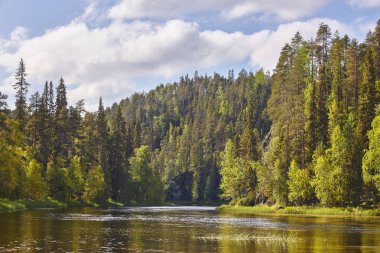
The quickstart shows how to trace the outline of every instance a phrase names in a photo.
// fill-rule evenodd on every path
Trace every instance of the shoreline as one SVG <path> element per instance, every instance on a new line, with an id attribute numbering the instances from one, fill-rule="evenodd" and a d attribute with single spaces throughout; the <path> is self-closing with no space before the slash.
<path id="1" fill-rule="evenodd" d="M 100 202 L 72 201 L 66 201 L 68 202 L 53 200 L 55 199 L 50 199 L 38 201 L 34 200 L 18 200 L 0 199 L 0 212 L 16 212 L 37 209 L 49 208 L 52 209 L 59 209 L 72 208 L 91 207 L 97 208 L 106 207 L 121 207 L 125 204 L 111 201 Z"/>
<path id="2" fill-rule="evenodd" d="M 0 199 L 0 213 L 5 212 L 17 212 L 36 209 L 44 209 L 48 208 L 53 209 L 80 208 L 88 207 L 97 208 L 122 207 L 138 207 L 161 206 L 211 206 L 220 207 L 223 202 L 205 202 L 183 201 L 170 201 L 161 203 L 153 202 L 133 202 L 135 201 L 124 203 L 111 201 L 109 200 L 105 202 L 100 202 L 74 201 L 60 201 L 52 199 L 42 200 L 38 201 L 34 200 L 18 200 Z"/>
<path id="3" fill-rule="evenodd" d="M 355 207 L 331 207 L 309 206 L 288 206 L 284 207 L 263 205 L 251 206 L 242 206 L 222 205 L 217 208 L 217 212 L 228 214 L 239 214 L 274 215 L 281 215 L 308 216 L 313 216 L 346 217 L 380 217 L 380 207 L 369 208 Z"/>
<path id="4" fill-rule="evenodd" d="M 369 208 L 357 207 L 331 207 L 309 206 L 286 206 L 286 207 L 262 205 L 250 206 L 235 206 L 223 204 L 219 202 L 204 202 L 182 201 L 166 202 L 162 203 L 144 202 L 139 203 L 135 202 L 123 203 L 111 201 L 101 202 L 70 201 L 66 202 L 49 199 L 43 201 L 27 200 L 18 200 L 0 199 L 0 213 L 5 212 L 17 212 L 38 209 L 43 209 L 47 208 L 54 209 L 79 208 L 89 207 L 96 208 L 123 207 L 136 207 L 159 206 L 215 206 L 218 213 L 227 214 L 254 215 L 265 215 L 308 216 L 353 217 L 380 217 L 380 207 Z"/>

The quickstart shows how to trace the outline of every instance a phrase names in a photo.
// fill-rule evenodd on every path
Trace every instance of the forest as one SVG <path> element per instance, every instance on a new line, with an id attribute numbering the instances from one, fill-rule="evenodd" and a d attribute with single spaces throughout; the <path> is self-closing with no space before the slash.
<path id="1" fill-rule="evenodd" d="M 80 100 L 74 105 L 68 105 L 65 81 L 62 77 L 56 85 L 47 80 L 42 91 L 29 95 L 26 63 L 21 59 L 15 74 L 14 88 L 16 93 L 14 110 L 9 109 L 6 94 L 0 92 L 0 198 L 42 200 L 49 198 L 62 201 L 76 200 L 102 202 L 110 199 L 121 202 L 208 201 L 224 200 L 236 205 L 254 205 L 258 204 L 343 206 L 376 205 L 380 202 L 380 19 L 373 31 L 368 33 L 363 43 L 333 31 L 322 22 L 314 39 L 306 40 L 298 33 L 283 47 L 275 69 L 271 72 L 261 69 L 253 73 L 243 69 L 238 74 L 231 70 L 226 77 L 219 74 L 184 76 L 177 82 L 159 85 L 149 92 L 136 93 L 106 108 L 100 98 L 97 112 L 86 111 L 84 101 Z"/>

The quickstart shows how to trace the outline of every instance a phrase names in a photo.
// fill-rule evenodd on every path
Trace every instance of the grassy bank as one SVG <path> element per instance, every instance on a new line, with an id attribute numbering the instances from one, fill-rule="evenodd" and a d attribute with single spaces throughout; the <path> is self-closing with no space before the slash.
<path id="1" fill-rule="evenodd" d="M 303 215 L 326 216 L 380 216 L 380 209 L 379 207 L 368 209 L 363 208 L 359 207 L 328 207 L 301 206 L 293 207 L 292 206 L 281 208 L 283 207 L 275 206 L 260 205 L 254 206 L 236 206 L 225 205 L 218 207 L 218 211 L 222 213 L 241 214 L 263 214 L 286 215 Z"/>
<path id="2" fill-rule="evenodd" d="M 22 200 L 18 200 L 0 199 L 0 211 L 21 211 L 29 209 L 48 208 L 57 209 L 61 208 L 90 207 L 110 207 L 133 206 L 196 206 L 219 206 L 225 203 L 223 202 L 205 202 L 185 201 L 163 202 L 134 202 L 122 203 L 110 201 L 99 203 L 92 202 L 78 201 L 63 202 L 51 199 L 43 200 L 45 201 Z"/>
<path id="3" fill-rule="evenodd" d="M 75 201 L 63 202 L 51 199 L 43 200 L 45 201 L 23 200 L 16 200 L 0 199 L 0 211 L 21 211 L 29 209 L 48 208 L 58 209 L 61 208 L 86 207 L 119 207 L 124 204 L 111 201 L 100 203 L 80 201 Z"/>

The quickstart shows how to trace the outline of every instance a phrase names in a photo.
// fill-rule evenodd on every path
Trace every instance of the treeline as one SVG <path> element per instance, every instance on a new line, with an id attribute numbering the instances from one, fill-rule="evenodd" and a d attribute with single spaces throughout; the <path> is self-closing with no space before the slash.
<path id="1" fill-rule="evenodd" d="M 85 112 L 83 100 L 77 102 L 75 106 L 68 106 L 65 81 L 60 79 L 56 88 L 51 81 L 46 83 L 41 94 L 37 92 L 27 99 L 29 86 L 24 62 L 21 60 L 16 73 L 16 80 L 14 86 L 16 93 L 15 109 L 11 111 L 7 108 L 6 95 L 1 94 L 0 149 L 0 197 L 13 198 L 42 199 L 49 197 L 64 201 L 77 200 L 104 201 L 109 199 L 126 202 L 130 201 L 197 200 L 219 200 L 220 188 L 220 155 L 227 140 L 254 129 L 257 140 L 264 137 L 270 128 L 270 122 L 265 112 L 265 108 L 270 95 L 270 77 L 261 70 L 254 74 L 242 70 L 236 79 L 232 70 L 227 79 L 217 74 L 212 77 L 195 74 L 194 78 L 184 77 L 177 83 L 161 85 L 148 93 L 138 93 L 105 110 L 101 97 L 97 112 Z M 247 116 L 253 125 L 245 124 Z"/>
<path id="2" fill-rule="evenodd" d="M 378 203 L 380 195 L 380 108 L 375 109 L 380 100 L 380 21 L 373 32 L 368 34 L 365 42 L 361 43 L 346 36 L 342 37 L 336 32 L 333 36 L 328 25 L 321 24 L 315 40 L 305 41 L 298 32 L 289 44 L 284 46 L 273 75 L 260 70 L 254 73 L 243 70 L 235 76 L 232 70 L 226 78 L 217 74 L 201 76 L 196 72 L 192 78 L 185 76 L 175 83 L 159 86 L 147 93 L 137 93 L 106 109 L 100 98 L 97 112 L 85 112 L 83 99 L 74 106 L 68 106 L 65 81 L 61 78 L 56 88 L 47 81 L 41 94 L 35 92 L 27 102 L 28 84 L 26 80 L 26 71 L 22 59 L 16 74 L 16 108 L 12 111 L 7 109 L 6 96 L 0 93 L 0 197 L 15 198 L 73 200 L 103 201 L 110 198 L 117 201 L 147 201 L 180 200 L 209 201 L 225 198 L 235 204 L 253 205 L 259 203 L 295 204 L 356 205 L 363 203 Z"/>
<path id="3" fill-rule="evenodd" d="M 255 159 L 255 154 L 259 152 L 260 144 L 253 145 L 249 153 L 240 151 L 234 141 L 228 141 L 222 159 L 221 168 L 223 196 L 230 199 L 235 203 L 252 204 L 263 201 L 281 204 L 313 204 L 320 203 L 327 206 L 338 205 L 354 205 L 379 203 L 380 197 L 380 27 L 380 20 L 374 31 L 368 34 L 364 43 L 360 43 L 355 39 L 351 39 L 347 36 L 340 37 L 337 31 L 333 36 L 330 29 L 326 24 L 321 24 L 314 40 L 305 41 L 298 32 L 290 42 L 284 46 L 272 77 L 271 87 L 272 93 L 268 102 L 267 111 L 272 122 L 270 142 L 259 159 Z"/>

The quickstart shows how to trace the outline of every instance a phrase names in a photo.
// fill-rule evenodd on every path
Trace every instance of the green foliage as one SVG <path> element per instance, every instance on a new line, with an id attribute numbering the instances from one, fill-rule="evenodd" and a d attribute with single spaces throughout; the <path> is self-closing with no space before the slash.
<path id="1" fill-rule="evenodd" d="M 252 173 L 249 172 L 252 171 L 252 164 L 249 162 L 241 158 L 236 156 L 236 148 L 232 140 L 228 140 L 224 151 L 222 160 L 221 165 L 221 169 L 220 173 L 222 177 L 220 187 L 222 191 L 221 197 L 228 200 L 231 200 L 231 203 L 236 203 L 240 199 L 244 197 L 249 191 L 249 187 L 251 178 L 248 176 Z"/>
<path id="2" fill-rule="evenodd" d="M 93 166 L 89 171 L 86 177 L 85 188 L 83 198 L 84 199 L 88 201 L 100 201 L 104 200 L 106 187 L 106 184 L 103 171 L 101 165 L 96 165 L 98 166 Z"/>
<path id="3" fill-rule="evenodd" d="M 3 138 L 0 138 L 0 197 L 12 197 L 15 192 L 17 186 L 18 180 L 18 170 L 21 166 L 20 162 L 19 157 L 15 151 L 12 146 L 8 145 Z"/>
<path id="4" fill-rule="evenodd" d="M 377 111 L 377 115 L 372 122 L 372 129 L 368 133 L 369 143 L 369 147 L 366 151 L 363 158 L 363 166 L 362 164 L 364 182 L 368 187 L 374 191 L 374 196 L 380 197 L 380 106 L 378 106 Z"/>
<path id="5" fill-rule="evenodd" d="M 64 201 L 69 200 L 70 200 L 71 194 L 68 184 L 69 179 L 68 178 L 68 171 L 66 167 L 65 169 L 65 163 L 63 158 L 59 156 L 55 162 L 50 162 L 48 165 L 46 174 L 50 196 L 54 198 L 55 199 Z"/>
<path id="6" fill-rule="evenodd" d="M 160 177 L 156 169 L 151 166 L 152 152 L 148 146 L 143 146 L 134 150 L 134 156 L 129 158 L 130 168 L 130 172 L 132 181 L 136 187 L 136 198 L 140 200 L 147 201 L 155 201 L 159 202 L 163 201 L 163 186 Z"/>
<path id="7" fill-rule="evenodd" d="M 109 199 L 116 201 L 162 201 L 165 195 L 167 200 L 214 201 L 223 198 L 239 205 L 255 205 L 261 203 L 284 205 L 289 204 L 358 205 L 362 202 L 379 203 L 378 148 L 378 120 L 375 116 L 375 105 L 380 100 L 379 47 L 380 21 L 373 32 L 369 34 L 364 43 L 336 34 L 332 36 L 328 25 L 321 23 L 314 40 L 305 41 L 299 32 L 283 47 L 273 75 L 261 69 L 254 73 L 242 69 L 236 77 L 232 69 L 226 78 L 216 73 L 212 76 L 195 73 L 193 77 L 185 76 L 174 83 L 158 86 L 149 92 L 137 93 L 105 109 L 101 97 L 97 112 L 85 112 L 83 99 L 69 107 L 64 79 L 60 78 L 55 94 L 52 82 L 46 82 L 43 90 L 33 94 L 28 105 L 25 65 L 22 59 L 16 74 L 16 110 L 8 110 L 6 100 L 7 96 L 0 92 L 0 197 L 39 199 L 49 197 L 63 201 L 102 201 Z"/>
<path id="8" fill-rule="evenodd" d="M 82 195 L 84 190 L 84 182 L 82 168 L 81 164 L 80 159 L 78 156 L 74 156 L 70 162 L 70 163 L 67 169 L 67 186 L 70 196 L 70 200 L 75 200 L 79 199 Z"/>
<path id="9" fill-rule="evenodd" d="M 369 209 L 365 209 L 358 207 L 354 208 L 350 207 L 334 207 L 326 208 L 328 207 L 308 206 L 301 206 L 293 207 L 277 208 L 280 206 L 257 205 L 252 207 L 244 206 L 237 206 L 221 205 L 217 210 L 222 213 L 231 214 L 241 214 L 245 215 L 264 214 L 276 214 L 280 215 L 287 214 L 310 215 L 315 216 L 326 216 L 326 215 L 355 217 L 370 216 L 380 216 L 380 208 Z"/>
<path id="10" fill-rule="evenodd" d="M 309 171 L 306 169 L 300 169 L 297 163 L 293 160 L 291 163 L 290 168 L 288 174 L 288 178 L 289 196 L 288 194 L 289 201 L 297 205 L 308 203 L 311 201 L 313 192 L 310 182 L 311 179 Z"/>
<path id="11" fill-rule="evenodd" d="M 284 205 L 286 205 L 288 201 L 288 190 L 287 179 L 288 181 L 287 174 L 287 168 L 285 164 L 279 159 L 276 159 L 274 163 L 274 167 L 272 172 L 273 174 L 273 198 L 277 204 Z"/>
<path id="12" fill-rule="evenodd" d="M 33 200 L 44 200 L 47 196 L 48 192 L 47 185 L 43 176 L 42 175 L 42 166 L 34 159 L 33 159 L 29 161 L 29 162 L 26 166 L 24 175 L 23 190 L 23 197 Z"/>
<path id="13" fill-rule="evenodd" d="M 339 126 L 336 126 L 332 132 L 331 141 L 331 148 L 327 149 L 324 155 L 315 156 L 314 172 L 315 176 L 312 183 L 315 188 L 316 196 L 321 202 L 323 204 L 327 206 L 336 205 L 343 205 L 349 203 L 349 170 L 347 162 L 347 141 L 343 134 Z"/>

